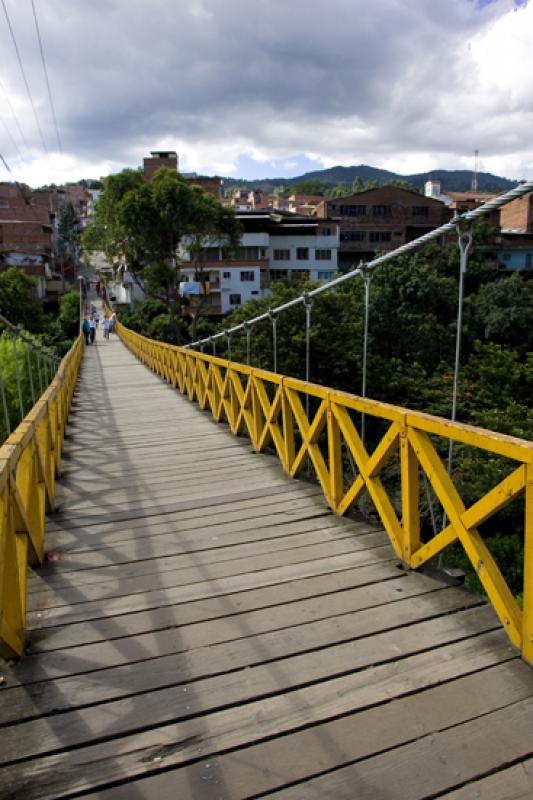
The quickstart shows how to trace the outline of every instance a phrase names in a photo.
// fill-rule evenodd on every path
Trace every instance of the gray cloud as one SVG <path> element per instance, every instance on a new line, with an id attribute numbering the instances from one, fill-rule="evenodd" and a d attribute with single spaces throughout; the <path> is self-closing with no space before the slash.
<path id="1" fill-rule="evenodd" d="M 64 149 L 80 167 L 93 163 L 136 164 L 144 151 L 166 142 L 189 154 L 188 162 L 213 171 L 234 161 L 240 151 L 264 158 L 281 158 L 298 152 L 351 163 L 362 160 L 373 162 L 406 154 L 462 156 L 478 146 L 486 155 L 512 155 L 528 149 L 532 107 L 519 92 L 514 98 L 502 91 L 500 104 L 480 70 L 486 69 L 468 47 L 511 13 L 511 0 L 498 0 L 480 11 L 471 0 L 410 0 L 408 5 L 392 0 L 331 0 L 327 5 L 309 0 L 115 0 L 80 2 L 70 0 L 40 0 L 37 7 Z M 12 1 L 7 3 L 50 148 L 55 142 L 29 5 Z M 4 58 L 2 76 L 34 152 L 40 148 L 14 57 Z M 5 22 L 0 19 L 0 45 L 4 54 L 13 53 Z M 15 137 L 16 127 L 4 105 L 3 117 Z M 7 137 L 1 146 L 10 158 L 16 159 Z M 529 7 L 516 12 L 533 20 Z"/>

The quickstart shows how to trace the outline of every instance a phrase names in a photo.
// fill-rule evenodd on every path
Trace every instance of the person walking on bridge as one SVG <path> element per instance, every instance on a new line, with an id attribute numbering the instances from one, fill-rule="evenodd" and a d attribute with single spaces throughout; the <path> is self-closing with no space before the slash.
<path id="1" fill-rule="evenodd" d="M 94 316 L 89 320 L 90 332 L 90 344 L 94 344 L 95 340 L 96 330 L 96 320 Z"/>
<path id="2" fill-rule="evenodd" d="M 90 324 L 87 318 L 88 317 L 85 317 L 81 325 L 81 329 L 84 335 L 85 339 L 85 344 L 89 346 L 90 340 L 90 333 L 91 329 Z"/>

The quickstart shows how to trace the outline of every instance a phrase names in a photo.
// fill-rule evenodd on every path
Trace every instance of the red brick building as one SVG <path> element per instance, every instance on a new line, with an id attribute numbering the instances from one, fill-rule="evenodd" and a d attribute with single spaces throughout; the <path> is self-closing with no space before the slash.
<path id="1" fill-rule="evenodd" d="M 340 229 L 339 267 L 349 267 L 361 260 L 371 260 L 377 252 L 392 250 L 448 222 L 453 214 L 442 202 L 403 188 L 392 186 L 383 186 L 378 188 L 324 201 L 317 209 L 317 214 L 338 221 Z"/>
<path id="2" fill-rule="evenodd" d="M 514 231 L 522 233 L 533 233 L 533 193 L 529 193 L 508 203 L 500 209 L 500 224 L 503 231 Z"/>

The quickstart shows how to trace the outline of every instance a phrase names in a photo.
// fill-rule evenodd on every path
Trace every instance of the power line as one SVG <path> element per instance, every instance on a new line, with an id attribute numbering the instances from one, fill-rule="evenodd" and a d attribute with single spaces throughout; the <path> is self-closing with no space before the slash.
<path id="1" fill-rule="evenodd" d="M 28 154 L 32 159 L 33 157 L 30 148 L 26 139 L 19 121 L 11 102 L 8 94 L 1 80 L 0 81 L 0 88 L 5 97 L 8 106 L 18 129 L 20 136 Z"/>
<path id="2" fill-rule="evenodd" d="M 0 117 L 0 119 L 8 137 L 20 160 L 22 160 L 22 155 L 20 150 L 5 121 L 3 117 Z"/>
<path id="3" fill-rule="evenodd" d="M 45 59 L 43 46 L 38 23 L 34 0 L 31 0 L 32 9 L 40 51 L 42 63 L 47 89 L 49 101 L 57 138 L 58 145 L 60 154 L 63 155 L 62 145 L 53 101 Z"/>
<path id="4" fill-rule="evenodd" d="M 26 89 L 27 94 L 32 108 L 38 130 L 45 153 L 49 158 L 49 153 L 40 124 L 35 105 L 33 99 L 26 76 L 12 25 L 10 20 L 5 2 L 5 0 L 1 0 L 2 5 L 10 32 L 20 69 Z"/>
<path id="5" fill-rule="evenodd" d="M 13 176 L 13 175 L 12 171 L 2 153 L 0 153 L 0 159 L 6 169 L 9 173 L 9 174 Z"/>

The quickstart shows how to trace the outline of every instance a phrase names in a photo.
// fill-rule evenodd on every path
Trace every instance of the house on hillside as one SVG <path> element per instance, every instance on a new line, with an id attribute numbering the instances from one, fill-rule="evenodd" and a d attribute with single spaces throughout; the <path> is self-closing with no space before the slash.
<path id="1" fill-rule="evenodd" d="M 529 271 L 533 269 L 533 193 L 529 193 L 512 201 L 500 209 L 500 246 L 497 257 L 499 266 L 504 269 Z"/>
<path id="2" fill-rule="evenodd" d="M 378 252 L 392 250 L 442 225 L 451 218 L 452 212 L 439 200 L 421 195 L 417 192 L 394 186 L 383 186 L 341 197 L 324 200 L 317 209 L 317 215 L 337 221 L 340 231 L 339 268 L 348 269 L 359 262 L 372 259 Z"/>
<path id="3" fill-rule="evenodd" d="M 192 296 L 205 294 L 205 313 L 212 315 L 221 315 L 229 312 L 252 299 L 266 296 L 275 281 L 287 279 L 302 281 L 313 280 L 324 282 L 332 279 L 338 271 L 337 256 L 339 244 L 338 224 L 333 221 L 272 212 L 238 212 L 237 216 L 244 229 L 239 248 L 229 258 L 223 248 L 209 244 L 204 252 L 201 264 L 192 264 L 184 251 L 180 267 L 185 292 Z"/>
<path id="4" fill-rule="evenodd" d="M 38 299 L 45 299 L 47 282 L 52 279 L 51 267 L 53 248 L 52 228 L 49 211 L 45 205 L 35 201 L 34 194 L 27 185 L 13 183 L 1 183 L 0 188 L 0 272 L 14 266 L 35 279 L 35 294 Z"/>

